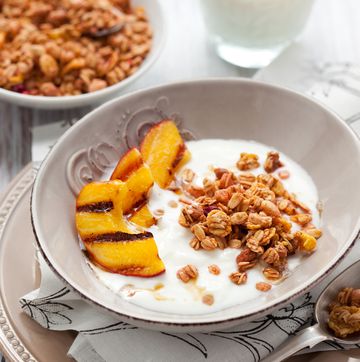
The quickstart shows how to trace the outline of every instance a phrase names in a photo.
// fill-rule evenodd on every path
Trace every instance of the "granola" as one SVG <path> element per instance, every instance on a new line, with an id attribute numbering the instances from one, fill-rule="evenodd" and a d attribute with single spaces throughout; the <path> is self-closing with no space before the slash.
<path id="1" fill-rule="evenodd" d="M 13 0 L 2 0 L 0 6 L 0 87 L 23 94 L 50 96 L 78 95 L 99 90 L 117 83 L 133 74 L 145 59 L 151 47 L 152 31 L 143 8 L 132 8 L 129 0 L 84 0 L 80 1 L 60 0 L 17 1 Z M 118 32 L 108 36 L 94 37 L 97 33 L 110 28 L 119 23 L 122 27 Z"/>
<path id="2" fill-rule="evenodd" d="M 259 158 L 256 154 L 241 153 L 240 158 L 236 165 L 238 169 L 247 171 L 237 175 L 225 168 L 213 168 L 214 177 L 207 177 L 202 180 L 202 186 L 195 182 L 197 177 L 193 171 L 186 169 L 183 173 L 182 192 L 188 196 L 188 201 L 182 209 L 179 218 L 180 225 L 189 229 L 194 234 L 188 245 L 197 251 L 202 249 L 208 251 L 229 248 L 239 249 L 240 253 L 236 259 L 237 270 L 228 276 L 233 283 L 238 285 L 246 283 L 248 271 L 257 265 L 262 265 L 263 274 L 266 280 L 275 281 L 283 279 L 286 273 L 289 256 L 298 252 L 312 253 L 316 248 L 317 240 L 323 233 L 313 225 L 311 210 L 286 190 L 281 180 L 291 176 L 287 171 L 277 178 L 272 172 L 283 166 L 278 152 L 269 152 L 263 166 L 266 172 L 256 175 L 248 171 L 260 167 Z M 271 285 L 267 283 L 258 283 L 257 290 L 266 291 L 270 289 Z M 293 232 L 293 223 L 298 230 Z"/>
<path id="3" fill-rule="evenodd" d="M 335 335 L 341 338 L 345 338 L 349 335 L 360 331 L 360 289 L 351 288 L 343 288 L 338 294 L 335 301 L 329 305 L 329 311 L 330 313 L 328 323 L 329 327 L 334 331 Z"/>

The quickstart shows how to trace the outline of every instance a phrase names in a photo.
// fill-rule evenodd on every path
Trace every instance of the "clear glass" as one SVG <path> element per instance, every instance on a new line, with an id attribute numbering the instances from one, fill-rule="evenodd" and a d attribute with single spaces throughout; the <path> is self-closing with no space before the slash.
<path id="1" fill-rule="evenodd" d="M 268 65 L 272 60 L 300 34 L 306 23 L 312 8 L 314 0 L 201 0 L 201 4 L 205 22 L 209 32 L 210 38 L 219 56 L 230 63 L 247 68 L 261 68 Z"/>

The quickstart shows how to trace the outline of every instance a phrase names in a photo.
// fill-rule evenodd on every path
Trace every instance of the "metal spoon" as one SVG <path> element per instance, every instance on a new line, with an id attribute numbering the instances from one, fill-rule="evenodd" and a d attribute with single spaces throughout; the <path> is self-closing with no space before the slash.
<path id="1" fill-rule="evenodd" d="M 95 38 L 99 38 L 108 36 L 118 32 L 124 27 L 125 23 L 123 20 L 120 20 L 119 23 L 109 28 L 96 31 L 97 32 L 90 32 L 88 35 Z M 113 13 L 120 19 L 124 17 L 124 13 L 118 9 L 114 7 L 113 7 L 111 11 Z"/>
<path id="2" fill-rule="evenodd" d="M 360 342 L 360 337 L 359 333 L 343 338 L 336 337 L 330 329 L 329 329 L 327 324 L 329 316 L 328 308 L 329 304 L 335 300 L 338 293 L 342 288 L 349 287 L 360 288 L 360 282 L 359 278 L 360 272 L 360 261 L 357 261 L 345 270 L 331 282 L 326 287 L 319 297 L 315 307 L 315 321 L 318 323 L 305 329 L 289 341 L 284 343 L 271 354 L 262 361 L 265 362 L 277 362 L 282 361 L 297 352 L 306 347 L 310 347 L 311 348 L 322 341 L 329 340 L 344 344 L 355 344 Z"/>

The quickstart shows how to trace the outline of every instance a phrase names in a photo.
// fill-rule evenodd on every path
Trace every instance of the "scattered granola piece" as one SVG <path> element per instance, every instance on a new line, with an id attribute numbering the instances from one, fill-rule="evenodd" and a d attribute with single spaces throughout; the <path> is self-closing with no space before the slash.
<path id="1" fill-rule="evenodd" d="M 193 180 L 195 177 L 195 173 L 190 169 L 187 168 L 183 170 L 181 177 L 183 182 L 188 183 L 190 184 Z"/>
<path id="2" fill-rule="evenodd" d="M 260 165 L 259 161 L 258 160 L 258 156 L 255 154 L 241 153 L 240 156 L 240 158 L 236 164 L 237 168 L 242 171 L 254 169 L 259 167 Z"/>
<path id="3" fill-rule="evenodd" d="M 154 215 L 158 217 L 160 217 L 164 215 L 165 211 L 162 209 L 157 209 L 154 211 Z"/>
<path id="4" fill-rule="evenodd" d="M 290 175 L 289 171 L 285 170 L 281 170 L 283 171 L 279 171 L 278 176 L 279 174 L 279 178 L 284 180 L 289 178 L 290 176 Z"/>
<path id="5" fill-rule="evenodd" d="M 282 276 L 281 272 L 279 270 L 269 267 L 263 269 L 263 274 L 267 279 L 272 280 L 279 280 Z"/>
<path id="6" fill-rule="evenodd" d="M 276 204 L 268 200 L 262 200 L 261 202 L 260 209 L 267 215 L 276 218 L 276 217 L 280 217 L 281 215 L 279 208 L 276 205 Z"/>
<path id="7" fill-rule="evenodd" d="M 312 216 L 308 214 L 298 214 L 291 216 L 290 220 L 302 226 L 304 226 L 310 222 L 312 221 Z"/>
<path id="8" fill-rule="evenodd" d="M 264 164 L 264 168 L 266 172 L 271 173 L 275 171 L 277 169 L 283 166 L 283 164 L 280 160 L 280 156 L 278 152 L 274 151 L 270 151 L 267 155 L 267 157 Z"/>
<path id="9" fill-rule="evenodd" d="M 231 231 L 231 225 L 230 218 L 225 212 L 218 210 L 213 210 L 207 215 L 206 222 L 210 233 L 214 235 L 221 236 L 227 236 Z"/>
<path id="10" fill-rule="evenodd" d="M 214 264 L 210 265 L 208 267 L 209 272 L 214 275 L 218 275 L 222 272 L 221 271 L 218 265 Z"/>
<path id="11" fill-rule="evenodd" d="M 172 208 L 177 208 L 178 207 L 178 203 L 176 201 L 172 200 L 171 199 L 168 203 L 168 205 Z"/>
<path id="12" fill-rule="evenodd" d="M 197 198 L 204 195 L 204 189 L 202 187 L 192 184 L 186 188 L 186 192 L 195 198 Z"/>
<path id="13" fill-rule="evenodd" d="M 241 284 L 245 284 L 247 280 L 247 273 L 245 272 L 234 272 L 229 275 L 229 279 L 235 284 L 239 285 Z"/>
<path id="14" fill-rule="evenodd" d="M 190 264 L 187 265 L 177 271 L 177 276 L 182 282 L 186 283 L 193 279 L 196 279 L 198 276 L 198 271 L 196 267 Z"/>
<path id="15" fill-rule="evenodd" d="M 208 306 L 213 305 L 214 301 L 214 296 L 211 294 L 207 294 L 202 297 L 202 302 L 205 304 L 210 305 Z"/>
<path id="16" fill-rule="evenodd" d="M 263 282 L 260 282 L 256 283 L 256 289 L 263 292 L 267 292 L 268 291 L 272 288 L 271 284 L 270 284 Z"/>

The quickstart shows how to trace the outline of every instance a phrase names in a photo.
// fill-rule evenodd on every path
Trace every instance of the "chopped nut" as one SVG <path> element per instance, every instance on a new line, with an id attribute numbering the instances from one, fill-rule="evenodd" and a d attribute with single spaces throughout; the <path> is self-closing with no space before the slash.
<path id="1" fill-rule="evenodd" d="M 279 270 L 269 267 L 263 269 L 263 273 L 266 278 L 270 280 L 276 280 L 280 279 L 282 275 L 281 274 Z"/>
<path id="2" fill-rule="evenodd" d="M 185 283 L 189 282 L 192 279 L 196 279 L 198 276 L 198 271 L 196 267 L 190 264 L 187 265 L 177 271 L 177 275 L 178 279 L 179 279 Z"/>
<path id="3" fill-rule="evenodd" d="M 201 241 L 205 239 L 206 235 L 203 227 L 199 224 L 196 224 L 191 227 L 191 229 L 192 233 L 196 236 L 195 237 Z"/>
<path id="4" fill-rule="evenodd" d="M 176 201 L 172 200 L 171 199 L 168 203 L 168 205 L 172 208 L 177 208 L 178 205 Z"/>
<path id="5" fill-rule="evenodd" d="M 246 248 L 241 251 L 241 253 L 237 256 L 236 261 L 237 265 L 238 264 L 242 262 L 251 262 L 257 259 L 258 257 L 258 255 L 254 252 L 249 249 L 250 248 Z"/>
<path id="6" fill-rule="evenodd" d="M 292 195 L 289 195 L 289 200 L 294 204 L 305 212 L 309 214 L 311 211 L 309 207 L 308 207 L 303 203 L 298 200 L 294 194 L 290 194 Z"/>
<path id="7" fill-rule="evenodd" d="M 230 220 L 232 225 L 243 225 L 247 222 L 248 218 L 248 214 L 245 212 L 236 212 L 230 216 Z"/>
<path id="8" fill-rule="evenodd" d="M 201 239 L 201 247 L 206 250 L 213 250 L 217 248 L 218 244 L 216 239 L 215 238 L 206 236 L 202 241 Z"/>
<path id="9" fill-rule="evenodd" d="M 185 207 L 181 210 L 181 212 L 179 218 L 179 224 L 185 227 L 189 227 L 195 222 L 202 221 L 203 218 L 205 218 L 203 211 L 201 207 L 197 205 L 193 205 Z"/>
<path id="10" fill-rule="evenodd" d="M 217 201 L 225 205 L 227 205 L 231 197 L 229 193 L 226 189 L 221 189 L 223 190 L 218 190 L 216 191 L 214 196 Z"/>
<path id="11" fill-rule="evenodd" d="M 256 289 L 260 291 L 265 292 L 269 291 L 272 287 L 270 284 L 263 282 L 259 282 L 257 283 L 256 284 Z"/>
<path id="12" fill-rule="evenodd" d="M 308 214 L 298 214 L 291 216 L 290 220 L 302 226 L 304 226 L 310 222 L 312 221 L 312 216 Z"/>
<path id="13" fill-rule="evenodd" d="M 278 201 L 278 206 L 279 210 L 287 214 L 288 215 L 294 215 L 296 212 L 296 210 L 294 206 L 290 200 L 284 199 L 282 199 Z"/>
<path id="14" fill-rule="evenodd" d="M 186 192 L 195 198 L 197 198 L 204 195 L 204 189 L 202 187 L 195 185 L 191 184 L 186 188 Z"/>
<path id="15" fill-rule="evenodd" d="M 215 176 L 216 174 L 217 179 L 221 179 L 221 178 L 223 174 L 228 172 L 228 170 L 224 168 L 215 168 L 214 170 Z"/>
<path id="16" fill-rule="evenodd" d="M 283 166 L 282 162 L 280 160 L 280 156 L 278 152 L 272 151 L 267 154 L 267 157 L 264 164 L 264 168 L 266 172 L 271 173 L 275 171 L 277 169 Z"/>
<path id="17" fill-rule="evenodd" d="M 260 207 L 260 209 L 264 212 L 269 216 L 274 217 L 280 217 L 281 215 L 281 214 L 278 208 L 273 202 L 266 200 L 262 200 Z"/>
<path id="18" fill-rule="evenodd" d="M 181 177 L 182 177 L 182 181 L 190 184 L 193 180 L 195 176 L 195 173 L 190 169 L 187 168 L 183 170 Z"/>
<path id="19" fill-rule="evenodd" d="M 284 180 L 289 178 L 290 177 L 290 173 L 286 170 L 282 170 L 284 171 L 280 171 L 278 175 L 279 175 L 280 179 L 283 179 Z"/>
<path id="20" fill-rule="evenodd" d="M 219 181 L 219 188 L 221 189 L 225 189 L 235 184 L 236 180 L 236 179 L 233 173 L 231 172 L 225 172 L 221 177 Z"/>
<path id="21" fill-rule="evenodd" d="M 207 294 L 202 297 L 202 301 L 204 304 L 211 305 L 214 303 L 214 296 L 211 294 Z"/>
<path id="22" fill-rule="evenodd" d="M 240 204 L 243 199 L 243 195 L 242 197 L 241 193 L 234 193 L 231 197 L 227 205 L 230 209 L 234 209 Z"/>
<path id="23" fill-rule="evenodd" d="M 247 279 L 247 273 L 245 272 L 235 272 L 231 274 L 230 273 L 229 278 L 233 283 L 238 285 L 246 283 Z"/>
<path id="24" fill-rule="evenodd" d="M 210 233 L 217 236 L 221 236 L 223 237 L 231 233 L 231 225 L 230 218 L 225 212 L 218 210 L 213 210 L 207 215 L 206 222 Z"/>
<path id="25" fill-rule="evenodd" d="M 230 241 L 229 239 L 228 245 L 230 248 L 239 249 L 241 248 L 242 244 L 242 240 L 236 239 L 231 239 Z"/>
<path id="26" fill-rule="evenodd" d="M 208 268 L 209 272 L 214 275 L 219 275 L 221 272 L 220 267 L 215 264 L 211 264 L 213 265 L 209 265 Z"/>
<path id="27" fill-rule="evenodd" d="M 239 170 L 248 170 L 257 168 L 261 165 L 260 164 L 258 161 L 258 156 L 255 154 L 242 153 L 241 152 L 239 161 L 236 164 Z"/>

